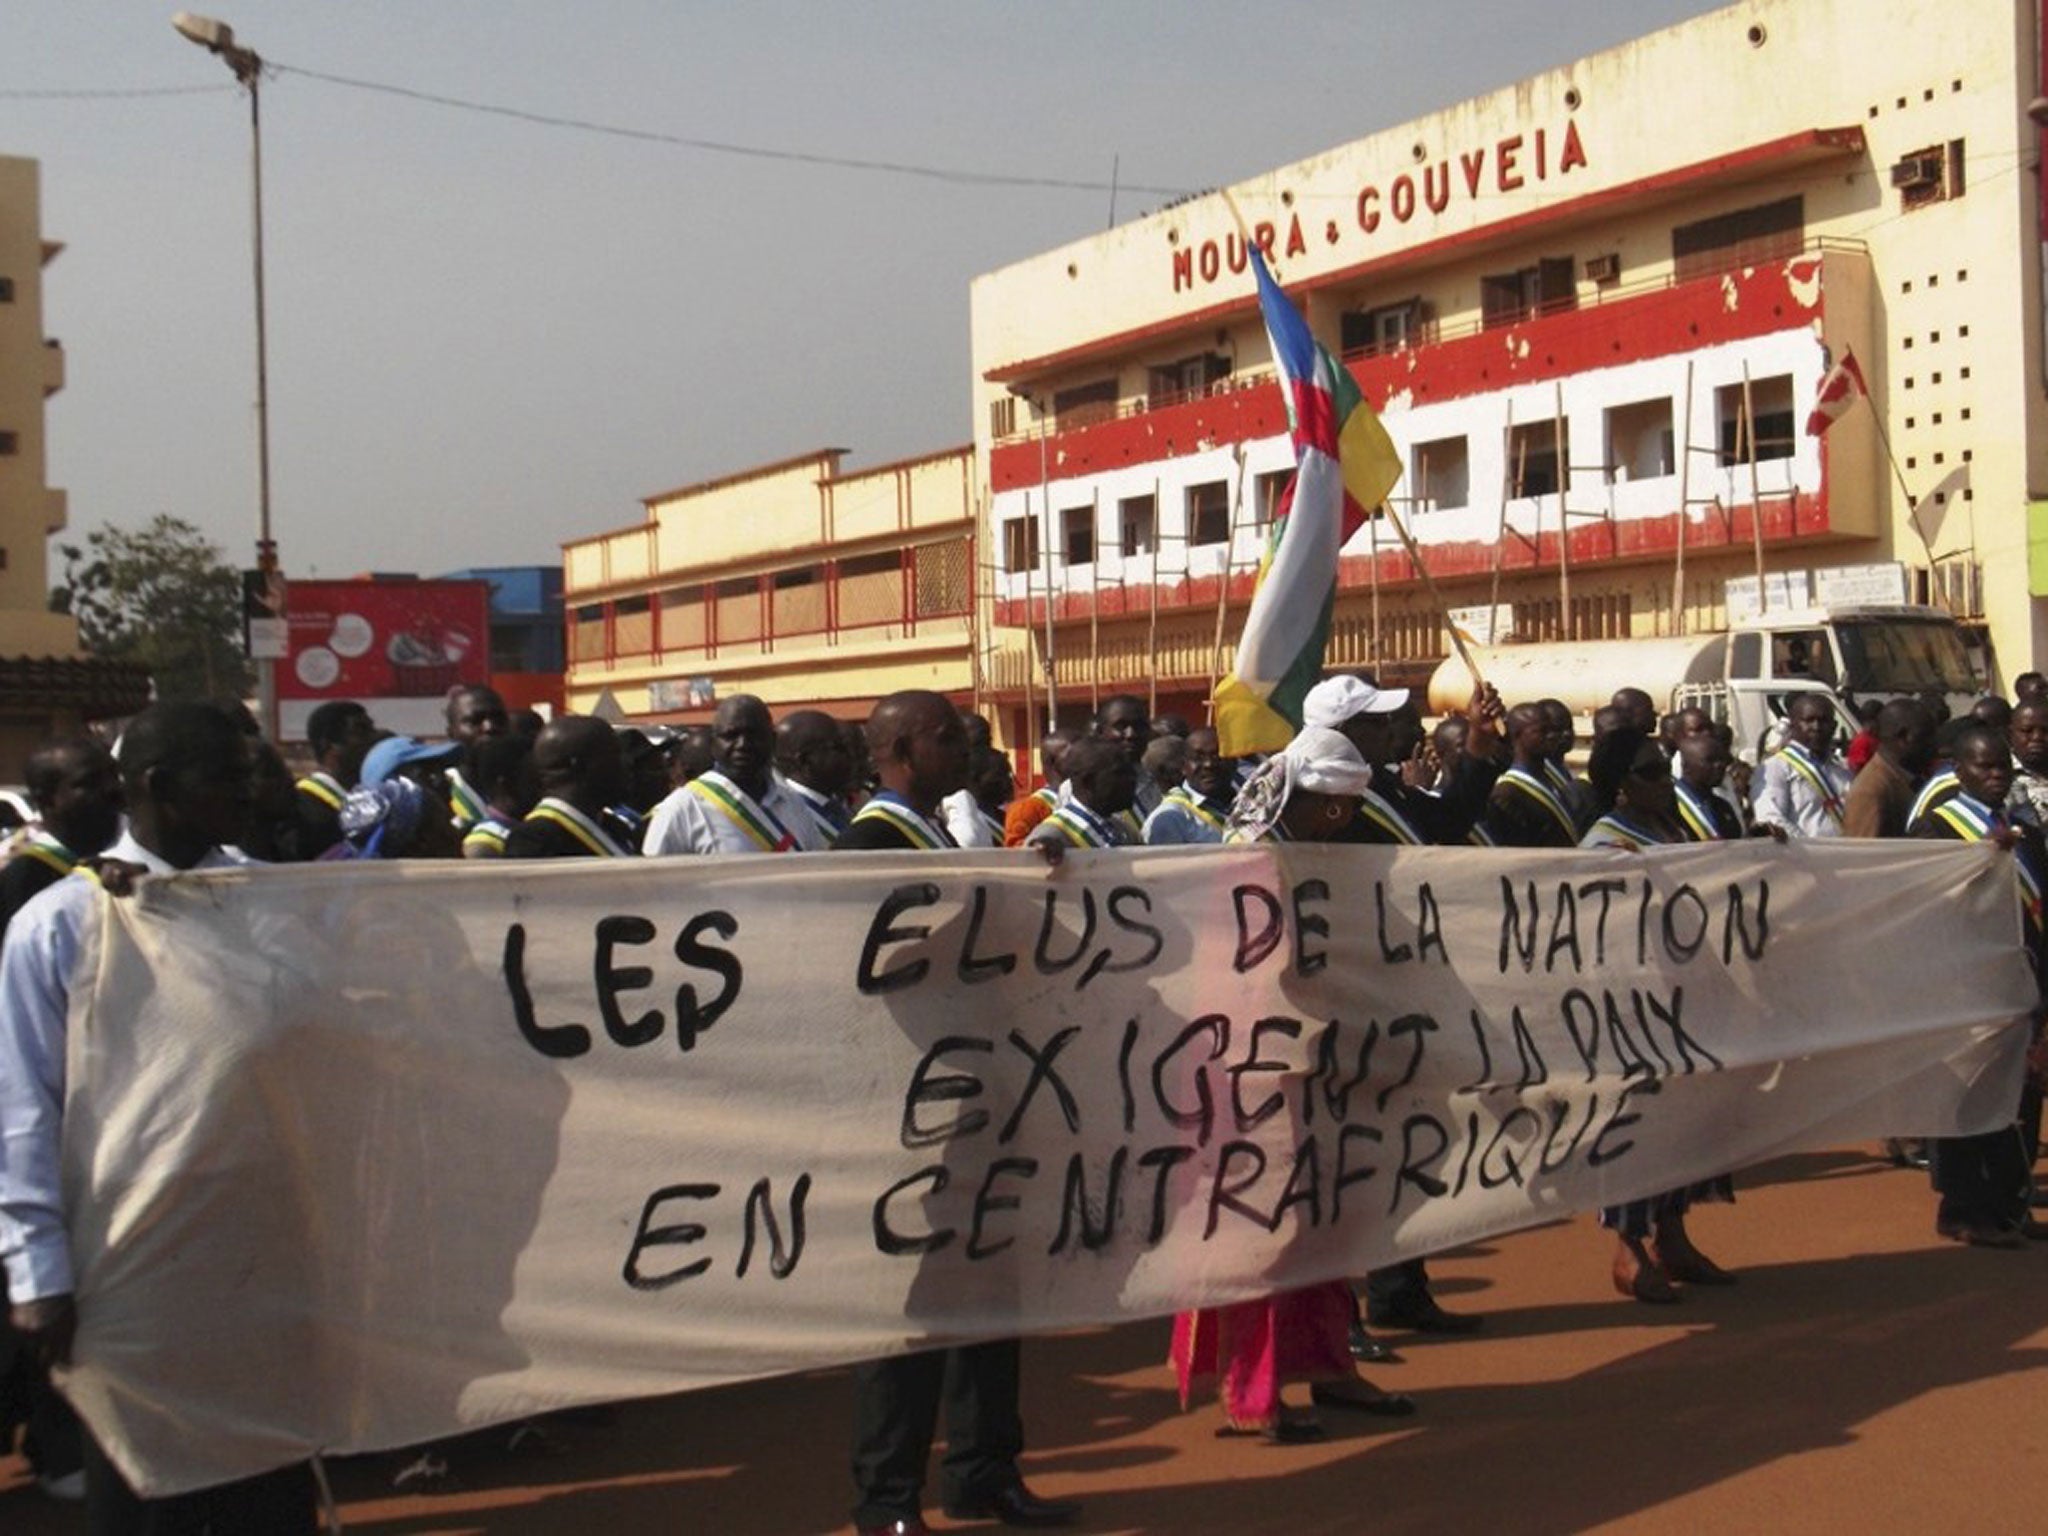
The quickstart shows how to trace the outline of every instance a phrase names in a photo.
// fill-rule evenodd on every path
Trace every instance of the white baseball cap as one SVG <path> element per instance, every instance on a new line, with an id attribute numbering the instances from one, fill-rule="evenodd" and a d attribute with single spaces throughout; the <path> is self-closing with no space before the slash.
<path id="1" fill-rule="evenodd" d="M 1309 690 L 1303 701 L 1303 725 L 1334 729 L 1340 727 L 1344 721 L 1360 714 L 1384 715 L 1396 712 L 1409 703 L 1410 691 L 1406 689 L 1381 689 L 1354 675 L 1341 674 L 1323 680 Z"/>

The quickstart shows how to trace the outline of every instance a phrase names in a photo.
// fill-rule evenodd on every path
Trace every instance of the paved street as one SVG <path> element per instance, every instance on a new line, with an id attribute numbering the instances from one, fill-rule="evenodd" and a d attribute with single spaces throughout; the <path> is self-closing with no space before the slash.
<path id="1" fill-rule="evenodd" d="M 1793 1157 L 1748 1176 L 1736 1208 L 1705 1207 L 1692 1223 L 1703 1248 L 1744 1273 L 1739 1288 L 1691 1293 L 1682 1306 L 1658 1310 L 1622 1301 L 1606 1289 L 1607 1241 L 1586 1217 L 1462 1252 L 1435 1265 L 1445 1304 L 1488 1314 L 1478 1339 L 1416 1344 L 1375 1379 L 1422 1398 L 1422 1414 L 1394 1429 L 1330 1419 L 1331 1439 L 1302 1449 L 1214 1439 L 1215 1407 L 1180 1413 L 1164 1360 L 1164 1321 L 1034 1342 L 1026 1352 L 1027 1473 L 1042 1492 L 1086 1499 L 1085 1532 L 1370 1532 L 1391 1536 L 1501 1527 L 1528 1536 L 1581 1531 L 2039 1531 L 2043 1522 L 2036 1476 L 2048 1434 L 2040 1409 L 2048 1379 L 2048 1251 L 1977 1252 L 1935 1242 L 1925 1176 L 1886 1168 L 1861 1148 Z M 847 1379 L 838 1372 L 627 1406 L 613 1427 L 566 1430 L 566 1455 L 521 1463 L 482 1449 L 464 1458 L 465 1490 L 429 1500 L 384 1497 L 381 1459 L 336 1469 L 348 1530 L 406 1536 L 458 1531 L 523 1536 L 677 1530 L 799 1534 L 844 1528 Z M 22 1489 L 0 1495 L 0 1526 L 13 1536 L 63 1536 L 83 1524 Z M 0 1488 L 19 1464 L 0 1463 Z"/>

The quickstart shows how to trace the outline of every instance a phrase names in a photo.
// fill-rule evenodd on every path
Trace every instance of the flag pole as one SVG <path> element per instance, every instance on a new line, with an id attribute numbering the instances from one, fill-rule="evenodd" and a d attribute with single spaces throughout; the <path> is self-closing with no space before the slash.
<path id="1" fill-rule="evenodd" d="M 1390 501 L 1383 499 L 1372 516 L 1386 516 L 1394 528 L 1431 600 L 1441 615 L 1457 653 L 1478 687 L 1484 684 L 1484 677 L 1462 635 L 1450 618 L 1449 607 L 1435 581 L 1429 572 L 1410 533 L 1394 513 Z M 1253 242 L 1250 229 L 1232 193 L 1226 187 L 1220 193 L 1237 225 L 1240 236 L 1248 253 Z"/>
<path id="2" fill-rule="evenodd" d="M 1910 525 L 1921 543 L 1930 566 L 1930 588 L 1932 584 L 1932 571 L 1938 560 L 1918 516 L 1917 500 L 1910 491 L 1875 403 L 1866 397 L 1873 423 L 1895 481 L 1905 501 Z"/>
<path id="3" fill-rule="evenodd" d="M 1480 668 L 1458 627 L 1452 622 L 1448 604 L 1422 559 L 1420 551 L 1410 533 L 1394 510 L 1392 499 L 1382 502 L 1374 515 L 1385 516 L 1398 536 L 1431 600 L 1441 615 L 1457 654 L 1471 676 L 1476 687 L 1484 684 L 1485 680 Z"/>

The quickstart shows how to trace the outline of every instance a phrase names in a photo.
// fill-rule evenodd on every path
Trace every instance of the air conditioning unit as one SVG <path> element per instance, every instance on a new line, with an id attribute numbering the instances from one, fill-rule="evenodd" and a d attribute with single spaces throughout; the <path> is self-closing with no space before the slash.
<path id="1" fill-rule="evenodd" d="M 1619 253 L 1606 253 L 1588 259 L 1585 264 L 1585 274 L 1588 281 L 1597 284 L 1606 284 L 1618 281 L 1620 274 Z"/>
<path id="2" fill-rule="evenodd" d="M 1912 190 L 1940 184 L 1943 174 L 1943 160 L 1939 154 L 1923 154 L 1903 157 L 1891 167 L 1891 184 L 1894 189 Z"/>

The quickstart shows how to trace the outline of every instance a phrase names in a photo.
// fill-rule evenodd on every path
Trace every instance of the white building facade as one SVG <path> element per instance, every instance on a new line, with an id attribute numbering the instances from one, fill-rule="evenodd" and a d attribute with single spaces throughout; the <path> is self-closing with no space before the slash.
<path id="1" fill-rule="evenodd" d="M 983 563 L 997 636 L 986 672 L 1006 738 L 1020 740 L 1051 681 L 1065 716 L 1109 692 L 1136 691 L 1196 719 L 1243 617 L 1267 523 L 1292 459 L 1238 219 L 1386 423 L 1407 466 L 1392 502 L 1461 621 L 1522 638 L 1649 636 L 1719 626 L 1729 586 L 1843 565 L 1895 567 L 1903 595 L 1946 603 L 1982 637 L 1999 685 L 2048 658 L 2048 382 L 2043 382 L 2041 183 L 2041 0 L 1751 0 L 984 276 L 972 288 L 977 447 L 990 493 Z M 1414 677 L 1448 651 L 1445 625 L 1389 529 L 1373 523 L 1346 546 L 1330 663 Z M 1820 380 L 1846 352 L 1858 360 L 1872 397 L 1817 438 L 1804 428 Z"/>

